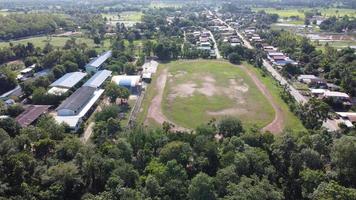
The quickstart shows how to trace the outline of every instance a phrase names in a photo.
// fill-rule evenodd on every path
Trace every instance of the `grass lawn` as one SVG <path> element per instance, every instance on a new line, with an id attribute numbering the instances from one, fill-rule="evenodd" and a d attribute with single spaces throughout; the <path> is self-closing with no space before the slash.
<path id="1" fill-rule="evenodd" d="M 331 46 L 338 49 L 345 48 L 349 46 L 356 46 L 356 41 L 350 40 L 346 40 L 342 41 L 319 41 L 319 45 L 315 44 L 317 45 L 317 48 L 323 49 L 325 44 L 327 43 Z"/>
<path id="2" fill-rule="evenodd" d="M 218 119 L 227 116 L 236 116 L 243 122 L 246 127 L 250 127 L 257 124 L 257 127 L 262 128 L 274 119 L 274 110 L 267 100 L 257 88 L 250 78 L 239 68 L 225 61 L 196 60 L 194 61 L 177 61 L 166 64 L 162 67 L 168 67 L 169 72 L 172 76 L 168 78 L 164 92 L 162 106 L 163 112 L 167 118 L 183 127 L 190 128 L 196 128 L 198 125 L 206 123 L 213 118 Z M 185 86 L 187 83 L 195 85 L 196 90 L 190 95 L 186 95 Z M 174 98 L 171 97 L 177 94 Z"/>
<path id="3" fill-rule="evenodd" d="M 143 15 L 143 13 L 142 12 L 130 11 L 126 11 L 128 12 L 114 13 L 103 13 L 102 16 L 107 18 L 107 20 L 112 21 L 125 21 L 140 22 Z M 120 18 L 119 16 L 120 14 Z"/>
<path id="4" fill-rule="evenodd" d="M 274 99 L 280 106 L 284 113 L 285 117 L 285 128 L 290 129 L 297 131 L 302 131 L 306 130 L 299 119 L 290 111 L 288 105 L 281 99 L 280 94 L 282 90 L 281 86 L 278 85 L 277 81 L 274 80 L 273 77 L 269 76 L 264 76 L 261 69 L 256 68 L 249 64 L 245 63 L 243 63 L 255 72 L 259 78 L 269 90 L 274 98 Z"/>
<path id="5" fill-rule="evenodd" d="M 292 16 L 298 16 L 299 18 L 304 20 L 305 16 L 304 17 L 304 12 L 312 10 L 313 9 L 307 8 L 288 8 L 284 9 L 268 8 L 255 8 L 254 11 L 264 10 L 268 13 L 278 14 L 281 18 L 288 18 Z M 351 9 L 347 9 L 329 8 L 317 8 L 318 11 L 322 13 L 320 14 L 327 17 L 336 16 L 341 17 L 347 15 L 351 17 L 356 17 L 356 13 L 355 10 Z"/>
<path id="6" fill-rule="evenodd" d="M 163 2 L 159 1 L 159 2 L 152 1 L 150 5 L 151 8 L 166 8 L 168 7 L 179 8 L 183 6 L 183 3 L 173 2 Z"/>

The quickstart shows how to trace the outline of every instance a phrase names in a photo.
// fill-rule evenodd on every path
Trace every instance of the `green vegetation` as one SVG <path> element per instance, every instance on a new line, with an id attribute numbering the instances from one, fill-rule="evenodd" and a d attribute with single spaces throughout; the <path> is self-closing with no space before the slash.
<path id="1" fill-rule="evenodd" d="M 235 116 L 241 119 L 246 126 L 256 125 L 261 128 L 271 122 L 274 117 L 274 112 L 271 106 L 266 99 L 260 92 L 250 78 L 239 68 L 227 62 L 199 60 L 193 61 L 182 61 L 172 62 L 163 66 L 169 69 L 169 72 L 173 77 L 168 78 L 164 92 L 162 106 L 163 112 L 170 120 L 179 125 L 188 128 L 193 128 L 198 125 L 208 121 L 214 118 L 220 118 L 227 115 Z M 191 94 L 187 90 L 194 89 L 194 87 L 200 88 L 200 92 L 195 91 Z M 215 113 L 217 114 L 210 114 L 207 112 Z"/>
<path id="2" fill-rule="evenodd" d="M 142 18 L 143 14 L 142 12 L 137 12 L 130 11 L 126 12 L 123 12 L 119 13 L 120 16 L 119 20 L 121 21 L 125 21 L 140 22 Z"/>
<path id="3" fill-rule="evenodd" d="M 255 8 L 254 10 L 256 11 L 263 10 L 268 13 L 275 14 L 277 14 L 282 18 L 298 17 L 303 20 L 304 20 L 305 16 L 304 13 L 308 11 L 312 11 L 314 9 L 308 8 L 286 8 L 282 9 L 270 8 Z M 321 15 L 326 17 L 330 17 L 334 16 L 338 17 L 342 17 L 346 15 L 350 17 L 356 17 L 356 13 L 354 9 L 350 9 L 340 8 L 341 9 L 335 8 L 317 8 L 318 11 L 321 12 Z"/>
<path id="4" fill-rule="evenodd" d="M 4 16 L 0 14 L 0 24 L 1 28 L 0 37 L 1 40 L 6 40 L 42 34 L 47 34 L 54 33 L 58 28 L 62 28 L 65 30 L 73 30 L 74 26 L 74 22 L 67 17 L 63 15 L 43 14 L 35 14 L 32 13 L 28 14 L 11 14 Z"/>
<path id="5" fill-rule="evenodd" d="M 255 71 L 255 73 L 268 89 L 274 98 L 274 100 L 282 109 L 284 114 L 285 120 L 285 127 L 288 129 L 298 130 L 301 131 L 305 130 L 304 126 L 302 124 L 299 119 L 295 116 L 295 114 L 291 112 L 288 106 L 282 99 L 280 96 L 280 92 L 281 93 L 283 89 L 274 78 L 265 74 L 261 69 L 254 67 L 247 63 L 243 64 L 247 66 L 254 71 Z"/>
<path id="6" fill-rule="evenodd" d="M 0 48 L 4 47 L 8 47 L 10 42 L 15 45 L 20 44 L 26 45 L 29 42 L 34 43 L 32 44 L 36 47 L 44 48 L 45 47 L 47 43 L 49 43 L 55 47 L 63 47 L 67 41 L 71 39 L 71 37 L 58 36 L 52 37 L 42 36 L 40 37 L 33 37 L 25 39 L 17 40 L 12 40 L 8 42 L 0 42 Z M 92 48 L 98 46 L 100 50 L 101 46 L 95 45 L 92 39 L 84 37 L 73 37 L 75 38 L 77 43 L 85 43 L 87 46 Z M 106 49 L 110 48 L 110 44 L 109 40 L 104 40 L 102 48 Z"/>
<path id="7" fill-rule="evenodd" d="M 116 22 L 118 21 L 129 22 L 140 22 L 142 19 L 143 14 L 142 12 L 134 11 L 124 11 L 126 12 L 111 13 L 107 13 L 101 14 L 104 19 L 105 17 L 108 21 L 112 21 Z"/>
<path id="8" fill-rule="evenodd" d="M 183 6 L 184 4 L 180 2 L 164 2 L 160 1 L 158 2 L 152 1 L 150 5 L 151 8 L 179 8 Z"/>

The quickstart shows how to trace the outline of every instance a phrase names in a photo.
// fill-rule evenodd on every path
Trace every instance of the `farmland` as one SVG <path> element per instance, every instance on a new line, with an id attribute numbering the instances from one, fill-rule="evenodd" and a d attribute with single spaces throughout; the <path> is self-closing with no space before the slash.
<path id="1" fill-rule="evenodd" d="M 268 13 L 274 14 L 278 14 L 281 18 L 288 18 L 293 16 L 298 17 L 303 20 L 304 20 L 305 16 L 304 13 L 308 11 L 309 11 L 313 10 L 309 8 L 287 8 L 283 9 L 269 8 L 255 8 L 256 11 L 263 10 L 267 12 Z M 318 8 L 319 13 L 320 11 L 322 16 L 329 17 L 334 16 L 341 17 L 347 15 L 350 17 L 356 17 L 356 13 L 355 10 L 351 9 L 347 9 L 327 8 Z"/>

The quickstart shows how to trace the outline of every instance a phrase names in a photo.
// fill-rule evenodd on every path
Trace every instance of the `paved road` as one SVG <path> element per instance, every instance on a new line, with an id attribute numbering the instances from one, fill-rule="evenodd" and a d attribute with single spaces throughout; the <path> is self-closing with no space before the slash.
<path id="1" fill-rule="evenodd" d="M 209 32 L 214 43 L 214 48 L 216 55 L 217 59 L 221 59 L 222 57 L 217 46 L 216 40 L 215 40 L 214 36 L 210 30 Z"/>
<path id="2" fill-rule="evenodd" d="M 287 81 L 284 77 L 280 75 L 278 71 L 274 68 L 265 60 L 263 60 L 263 65 L 271 74 L 281 85 L 289 87 L 290 93 L 298 103 L 305 103 L 309 100 L 304 96 L 290 84 Z M 336 120 L 332 120 L 328 119 L 323 123 L 323 127 L 331 131 L 334 131 L 339 129 L 338 124 Z M 236 30 L 236 32 L 240 38 L 241 38 L 244 43 L 245 46 L 250 49 L 253 49 L 253 46 Z M 218 20 L 219 20 L 227 26 L 231 28 L 232 28 L 230 25 L 216 16 Z"/>

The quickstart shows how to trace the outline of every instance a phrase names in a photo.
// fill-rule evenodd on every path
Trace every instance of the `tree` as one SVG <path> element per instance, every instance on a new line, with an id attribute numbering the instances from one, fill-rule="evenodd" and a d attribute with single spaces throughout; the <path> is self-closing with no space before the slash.
<path id="1" fill-rule="evenodd" d="M 303 197 L 306 198 L 310 198 L 310 196 L 313 192 L 319 185 L 321 183 L 324 181 L 326 181 L 326 176 L 322 171 L 318 170 L 304 169 L 304 170 L 300 172 L 301 179 L 302 183 L 302 187 Z"/>
<path id="2" fill-rule="evenodd" d="M 334 181 L 328 182 L 330 183 L 325 182 L 321 183 L 318 187 L 313 193 L 311 199 L 316 200 L 332 200 L 339 199 L 341 200 L 356 199 L 356 189 L 352 188 L 347 188 L 340 185 L 336 182 Z"/>
<path id="3" fill-rule="evenodd" d="M 204 173 L 200 172 L 202 173 L 197 174 L 192 180 L 190 185 L 188 189 L 188 195 L 190 199 L 195 200 L 214 200 L 216 199 L 216 195 L 214 189 L 213 178 L 210 177 Z"/>
<path id="4" fill-rule="evenodd" d="M 107 106 L 103 107 L 101 111 L 95 114 L 95 121 L 106 121 L 111 118 L 118 118 L 118 113 L 120 112 L 120 108 L 119 107 L 115 105 L 110 105 L 112 106 Z"/>
<path id="5" fill-rule="evenodd" d="M 63 65 L 67 73 L 72 72 L 78 71 L 78 64 L 75 63 L 71 61 L 68 60 L 64 62 Z"/>
<path id="6" fill-rule="evenodd" d="M 11 117 L 15 117 L 22 113 L 24 110 L 23 106 L 20 104 L 16 104 L 9 106 L 7 110 L 7 112 Z"/>
<path id="7" fill-rule="evenodd" d="M 217 188 L 217 192 L 220 197 L 222 197 L 226 195 L 227 193 L 227 186 L 232 183 L 237 183 L 239 179 L 238 174 L 235 172 L 237 171 L 235 166 L 234 165 L 230 165 L 230 166 L 220 169 L 217 173 L 215 179 L 215 187 Z"/>
<path id="8" fill-rule="evenodd" d="M 99 36 L 95 36 L 93 39 L 94 43 L 97 45 L 101 44 L 101 38 Z"/>
<path id="9" fill-rule="evenodd" d="M 250 178 L 243 176 L 238 184 L 230 184 L 227 189 L 228 190 L 228 194 L 223 198 L 221 199 L 228 200 L 247 200 L 245 199 L 253 200 L 269 200 L 271 199 L 276 200 L 280 200 L 284 199 L 283 197 L 283 193 L 276 187 L 269 183 L 269 181 L 265 178 L 260 179 L 255 176 L 253 176 Z"/>
<path id="10" fill-rule="evenodd" d="M 151 54 L 153 50 L 153 45 L 152 41 L 148 40 L 144 42 L 143 45 L 143 52 L 144 52 L 146 56 L 151 56 Z"/>
<path id="11" fill-rule="evenodd" d="M 344 136 L 339 139 L 335 141 L 333 149 L 331 156 L 332 158 L 332 162 L 335 166 L 335 170 L 341 183 L 346 186 L 349 186 L 356 187 L 356 158 L 355 154 L 356 148 L 356 137 L 354 136 Z"/>
<path id="12" fill-rule="evenodd" d="M 300 105 L 298 111 L 297 109 L 297 113 L 299 117 L 303 123 L 304 126 L 309 129 L 319 129 L 322 125 L 323 122 L 327 119 L 329 110 L 329 106 L 327 104 L 320 100 L 313 98 L 306 103 L 302 105 Z"/>
<path id="13" fill-rule="evenodd" d="M 160 196 L 162 188 L 161 190 L 161 188 L 157 180 L 154 176 L 150 175 L 148 175 L 148 176 L 145 183 L 145 187 L 148 193 L 148 195 L 152 198 L 156 198 L 154 197 Z"/>
<path id="14" fill-rule="evenodd" d="M 173 141 L 167 144 L 161 149 L 159 157 L 162 162 L 167 162 L 174 159 L 174 160 L 178 160 L 176 161 L 184 166 L 185 166 L 188 164 L 189 160 L 192 155 L 192 150 L 189 144 L 179 141 Z"/>
<path id="15" fill-rule="evenodd" d="M 116 100 L 119 96 L 120 97 L 121 92 L 120 87 L 116 84 L 112 82 L 110 83 L 106 86 L 106 87 L 105 91 L 107 96 L 109 97 L 111 102 L 116 102 Z"/>
<path id="16" fill-rule="evenodd" d="M 240 64 L 241 58 L 241 56 L 237 53 L 231 53 L 228 55 L 228 59 L 231 63 L 236 64 Z"/>
<path id="17" fill-rule="evenodd" d="M 223 119 L 218 123 L 218 129 L 219 133 L 223 135 L 225 137 L 239 136 L 242 132 L 243 134 L 243 129 L 241 121 L 239 119 L 232 117 L 227 117 Z"/>
<path id="18" fill-rule="evenodd" d="M 83 182 L 80 176 L 80 173 L 77 166 L 72 162 L 68 162 L 66 163 L 60 163 L 49 168 L 46 173 L 42 175 L 41 180 L 43 184 L 48 186 L 48 193 L 51 194 L 50 199 L 78 199 L 82 195 L 84 186 Z"/>
<path id="19" fill-rule="evenodd" d="M 0 128 L 4 129 L 11 137 L 14 137 L 19 134 L 21 126 L 20 128 L 20 125 L 12 118 L 3 118 L 5 119 L 0 119 Z"/>

